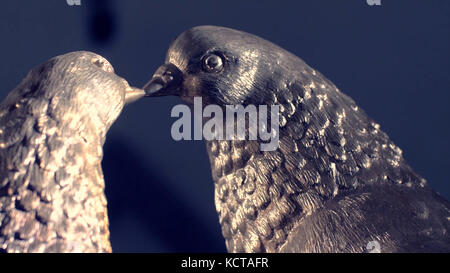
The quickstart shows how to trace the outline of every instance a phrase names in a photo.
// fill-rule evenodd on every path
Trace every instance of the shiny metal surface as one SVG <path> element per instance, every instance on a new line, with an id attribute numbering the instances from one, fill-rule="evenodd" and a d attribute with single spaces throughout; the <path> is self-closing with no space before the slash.
<path id="1" fill-rule="evenodd" d="M 201 96 L 205 104 L 216 104 L 223 107 L 229 104 L 280 105 L 280 148 L 272 152 L 260 152 L 258 141 L 215 140 L 206 142 L 215 186 L 215 203 L 228 252 L 365 252 L 369 242 L 378 241 L 382 252 L 450 252 L 450 203 L 427 187 L 426 181 L 407 164 L 400 150 L 370 117 L 331 82 L 296 56 L 269 42 L 253 35 L 232 29 L 212 26 L 200 26 L 185 31 L 172 44 L 167 53 L 166 63 L 177 67 L 183 74 L 183 81 L 176 87 L 158 89 L 158 95 L 173 95 L 173 91 L 190 105 L 194 96 Z M 209 73 L 201 69 L 200 59 L 211 52 L 224 56 L 223 72 Z M 157 73 L 165 73 L 163 65 Z"/>
<path id="2" fill-rule="evenodd" d="M 103 155 L 102 147 L 107 132 L 122 110 L 124 104 L 135 100 L 144 95 L 144 90 L 130 87 L 126 81 L 116 75 L 110 63 L 99 55 L 89 52 L 74 52 L 58 56 L 32 69 L 26 77 L 8 96 L 0 105 L 0 252 L 111 252 L 103 175 L 100 163 Z"/>

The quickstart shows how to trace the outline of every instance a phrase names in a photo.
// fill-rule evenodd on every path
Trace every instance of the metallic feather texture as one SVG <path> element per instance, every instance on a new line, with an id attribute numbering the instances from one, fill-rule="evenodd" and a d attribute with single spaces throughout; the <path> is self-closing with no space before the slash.
<path id="1" fill-rule="evenodd" d="M 215 188 L 215 203 L 227 248 L 231 252 L 365 252 L 370 242 L 378 242 L 382 252 L 448 252 L 450 248 L 450 203 L 427 187 L 425 180 L 411 169 L 404 159 L 400 150 L 365 112 L 331 82 L 296 56 L 268 41 L 247 33 L 223 27 L 201 26 L 185 31 L 170 45 L 165 62 L 145 87 L 148 96 L 177 95 L 190 104 L 194 96 L 201 96 L 205 104 L 216 104 L 223 107 L 228 104 L 280 105 L 279 147 L 276 151 L 260 152 L 258 141 L 240 140 L 216 140 L 206 141 Z M 210 53 L 221 57 L 222 70 L 214 73 L 204 69 L 202 62 Z M 174 77 L 166 78 L 168 70 Z"/>
<path id="2" fill-rule="evenodd" d="M 115 75 L 112 65 L 101 56 L 90 52 L 74 52 L 55 57 L 31 70 L 24 80 L 16 87 L 0 105 L 0 252 L 111 252 L 103 175 L 101 167 L 102 147 L 107 131 L 120 113 L 125 103 L 135 100 L 143 96 L 143 90 L 131 88 L 125 80 Z"/>

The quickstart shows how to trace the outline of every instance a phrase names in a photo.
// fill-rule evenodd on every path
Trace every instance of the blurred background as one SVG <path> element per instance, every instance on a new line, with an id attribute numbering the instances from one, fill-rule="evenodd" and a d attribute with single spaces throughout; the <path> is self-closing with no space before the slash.
<path id="1" fill-rule="evenodd" d="M 431 187 L 450 200 L 449 170 L 450 166 L 450 0 L 381 0 L 381 6 L 369 6 L 366 0 L 326 0 L 276 1 L 255 0 L 237 1 L 186 0 L 156 1 L 80 0 L 80 5 L 67 5 L 77 0 L 52 0 L 42 1 L 10 0 L 1 2 L 0 15 L 0 100 L 4 98 L 24 77 L 31 68 L 54 56 L 77 50 L 93 51 L 107 58 L 113 65 L 117 74 L 127 79 L 131 85 L 142 87 L 164 60 L 165 52 L 171 42 L 183 31 L 193 26 L 209 24 L 235 28 L 261 36 L 292 52 L 325 75 L 362 107 L 403 150 L 405 158 L 416 171 L 427 179 Z M 103 162 L 109 213 L 112 247 L 115 252 L 224 252 L 225 248 L 213 201 L 213 186 L 204 141 L 173 141 L 170 135 L 170 128 L 175 119 L 170 117 L 171 107 L 182 102 L 176 97 L 163 97 L 142 100 L 127 107 L 108 133 Z"/>

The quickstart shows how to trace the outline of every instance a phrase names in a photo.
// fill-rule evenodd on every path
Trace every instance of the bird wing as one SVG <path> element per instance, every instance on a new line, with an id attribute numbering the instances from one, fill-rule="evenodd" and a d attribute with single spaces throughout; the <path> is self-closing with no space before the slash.
<path id="1" fill-rule="evenodd" d="M 383 185 L 371 186 L 342 195 L 328 201 L 318 210 L 302 219 L 290 233 L 285 243 L 281 248 L 280 252 L 422 252 L 450 252 L 450 239 L 448 232 L 450 225 L 450 203 L 430 190 L 419 190 L 412 188 L 405 188 L 400 185 L 385 184 Z"/>
<path id="2" fill-rule="evenodd" d="M 450 243 L 445 235 L 448 229 L 449 203 L 438 198 L 436 194 L 426 187 L 426 181 L 414 172 L 402 157 L 402 151 L 380 130 L 380 126 L 372 120 L 357 106 L 353 100 L 341 92 L 329 81 L 317 71 L 311 70 L 308 77 L 301 77 L 275 92 L 273 101 L 282 104 L 280 123 L 280 147 L 277 153 L 264 155 L 265 159 L 274 162 L 284 162 L 271 172 L 273 184 L 283 184 L 290 199 L 299 205 L 305 218 L 300 222 L 308 227 L 287 239 L 284 252 L 303 246 L 308 251 L 359 251 L 368 244 L 368 239 L 377 239 L 386 244 L 385 251 L 435 251 L 449 249 Z M 429 214 L 428 218 L 412 217 L 421 210 L 427 210 Z M 341 239 L 347 243 L 344 248 L 336 246 Z M 430 235 L 411 235 L 416 233 L 425 234 L 430 228 L 434 233 Z M 329 242 L 324 242 L 328 236 L 341 236 L 342 239 L 328 237 Z M 296 242 L 302 235 L 307 242 Z M 439 243 L 442 238 L 446 238 L 443 248 Z M 323 230 L 325 234 L 316 234 L 317 230 Z M 403 206 L 397 204 L 401 199 Z M 387 208 L 379 208 L 381 204 Z M 386 198 L 379 204 L 382 197 Z"/>

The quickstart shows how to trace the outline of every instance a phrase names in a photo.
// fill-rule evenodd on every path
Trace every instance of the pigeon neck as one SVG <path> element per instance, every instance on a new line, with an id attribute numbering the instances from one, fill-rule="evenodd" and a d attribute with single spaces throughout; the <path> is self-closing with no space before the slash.
<path id="1" fill-rule="evenodd" d="M 5 215 L 12 215 L 11 219 L 21 219 L 20 223 L 12 221 L 10 225 L 2 226 L 1 234 L 11 234 L 11 237 L 0 238 L 0 252 L 2 243 L 12 246 L 16 236 L 20 236 L 20 245 L 16 246 L 23 252 L 111 252 L 111 247 L 109 241 L 108 223 L 103 175 L 101 169 L 102 148 L 100 139 L 96 135 L 94 128 L 86 127 L 77 127 L 66 119 L 64 123 L 49 116 L 38 115 L 34 116 L 29 115 L 25 122 L 21 123 L 23 128 L 15 127 L 17 133 L 14 142 L 9 142 L 7 147 L 0 149 L 5 168 L 0 171 L 8 176 L 4 178 L 13 182 L 4 187 L 12 200 L 13 206 L 4 211 Z"/>
<path id="2" fill-rule="evenodd" d="M 326 202 L 338 195 L 369 185 L 380 183 L 388 183 L 405 184 L 411 186 L 423 186 L 426 181 L 413 172 L 403 159 L 400 149 L 391 142 L 385 133 L 380 130 L 378 125 L 370 120 L 356 108 L 344 110 L 343 122 L 348 122 L 347 117 L 353 125 L 332 124 L 323 119 L 323 111 L 318 112 L 298 113 L 297 121 L 286 115 L 286 121 L 281 123 L 279 147 L 275 152 L 260 152 L 258 141 L 237 141 L 217 140 L 207 141 L 207 148 L 211 163 L 213 178 L 215 182 L 215 203 L 227 248 L 231 252 L 278 252 L 295 224 L 303 217 L 312 214 Z M 303 117 L 304 123 L 297 123 Z"/>

